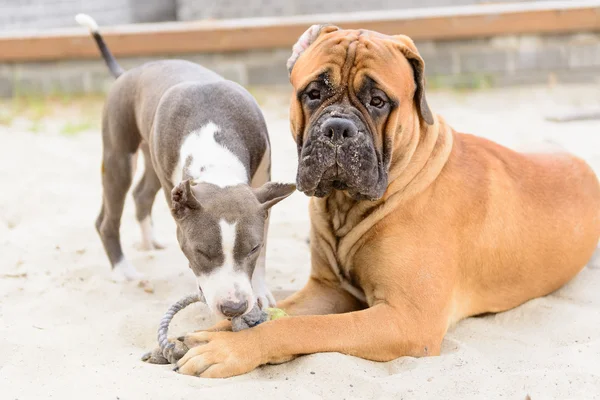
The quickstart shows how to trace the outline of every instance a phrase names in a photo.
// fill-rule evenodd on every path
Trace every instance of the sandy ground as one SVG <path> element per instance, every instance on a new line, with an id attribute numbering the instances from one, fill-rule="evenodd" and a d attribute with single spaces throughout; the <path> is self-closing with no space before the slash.
<path id="1" fill-rule="evenodd" d="M 564 288 L 544 298 L 533 300 L 509 312 L 465 320 L 447 334 L 440 357 L 418 359 L 405 357 L 386 363 L 375 363 L 335 353 L 309 355 L 284 365 L 262 367 L 247 375 L 226 380 L 209 380 L 178 375 L 167 366 L 144 365 L 138 358 L 155 344 L 155 331 L 160 317 L 172 302 L 195 290 L 195 282 L 176 243 L 174 227 L 163 197 L 158 197 L 154 212 L 155 224 L 168 249 L 149 253 L 136 250 L 140 237 L 129 196 L 123 220 L 122 237 L 127 257 L 154 283 L 155 293 L 149 294 L 132 284 L 111 283 L 108 263 L 93 226 L 100 204 L 100 136 L 97 128 L 66 136 L 59 127 L 69 115 L 48 119 L 32 133 L 26 119 L 16 118 L 10 127 L 0 127 L 0 399 L 182 399 L 251 398 L 346 399 L 524 399 L 528 392 L 533 399 L 587 399 L 600 397 L 600 263 L 592 263 Z M 482 135 L 512 146 L 549 139 L 578 154 L 600 169 L 600 122 L 594 121 L 557 124 L 544 121 L 545 114 L 580 106 L 599 106 L 598 87 L 525 88 L 469 93 L 430 92 L 430 105 L 458 130 Z M 309 272 L 307 198 L 299 192 L 273 209 L 268 250 L 268 282 L 279 297 L 302 286 Z M 268 121 L 273 148 L 274 180 L 294 181 L 297 159 L 287 120 L 287 91 L 278 91 L 272 95 L 259 94 Z M 172 329 L 173 335 L 212 324 L 205 308 L 196 304 L 178 315 Z"/>

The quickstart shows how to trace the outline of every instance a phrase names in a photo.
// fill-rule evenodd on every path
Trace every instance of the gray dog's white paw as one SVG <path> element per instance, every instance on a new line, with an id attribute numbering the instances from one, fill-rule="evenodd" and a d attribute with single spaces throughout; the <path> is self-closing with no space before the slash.
<path id="1" fill-rule="evenodd" d="M 160 250 L 166 247 L 156 237 L 153 225 L 150 216 L 142 221 L 139 222 L 141 232 L 142 240 L 138 248 L 143 251 Z"/>
<path id="2" fill-rule="evenodd" d="M 123 259 L 114 266 L 111 275 L 111 280 L 115 282 L 138 281 L 144 280 L 144 275 L 141 273 L 131 264 L 125 259 Z"/>

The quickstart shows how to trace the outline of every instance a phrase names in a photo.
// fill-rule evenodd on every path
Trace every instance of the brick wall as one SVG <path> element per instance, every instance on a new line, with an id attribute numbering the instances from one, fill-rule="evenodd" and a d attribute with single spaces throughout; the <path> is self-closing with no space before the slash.
<path id="1" fill-rule="evenodd" d="M 426 41 L 416 43 L 426 63 L 426 71 L 429 87 L 465 87 L 502 86 L 518 84 L 545 83 L 549 81 L 598 83 L 600 76 L 600 33 L 581 33 L 568 35 L 525 35 L 451 41 Z M 239 7 L 240 0 L 177 0 L 177 9 L 175 0 L 103 0 L 99 6 L 96 0 L 0 0 L 0 29 L 7 26 L 13 29 L 46 28 L 59 25 L 73 26 L 73 14 L 77 12 L 91 13 L 101 25 L 141 21 L 153 21 L 163 18 L 175 18 L 176 11 L 181 18 L 184 7 L 189 7 L 184 18 L 232 17 L 277 14 L 341 11 L 346 9 L 335 9 L 341 0 L 245 0 L 246 7 Z M 0 64 L 0 96 L 29 93 L 74 93 L 107 91 L 113 81 L 99 56 L 97 60 L 70 60 L 51 62 Z M 291 50 L 289 48 L 271 50 L 191 55 L 183 55 L 179 57 L 203 64 L 228 78 L 245 85 L 289 84 L 285 64 Z M 344 4 L 353 9 L 396 7 L 401 3 L 408 7 L 481 2 L 481 0 L 404 0 L 400 2 L 381 0 L 343 0 Z M 118 59 L 126 69 L 138 65 L 149 59 Z"/>
<path id="2" fill-rule="evenodd" d="M 483 85 L 502 86 L 526 83 L 546 83 L 551 80 L 567 83 L 572 82 L 600 82 L 600 33 L 581 33 L 572 35 L 516 36 L 507 36 L 484 39 L 457 41 L 423 42 L 417 44 L 426 64 L 426 72 L 431 86 L 477 87 Z"/>
<path id="3" fill-rule="evenodd" d="M 131 16 L 132 22 L 138 23 L 149 22 L 172 21 L 176 21 L 176 4 L 175 0 L 129 0 L 131 11 Z"/>
<path id="4" fill-rule="evenodd" d="M 571 35 L 527 36 L 509 36 L 484 39 L 456 41 L 438 41 L 416 42 L 425 61 L 429 88 L 442 87 L 474 88 L 539 83 L 554 81 L 566 83 L 575 82 L 600 83 L 600 34 L 580 34 Z M 15 64 L 0 64 L 0 97 L 18 94 L 102 92 L 108 90 L 113 80 L 99 56 L 97 61 L 69 61 Z M 179 57 L 202 64 L 230 79 L 245 85 L 288 85 L 288 79 L 285 63 L 290 54 L 290 48 L 267 51 L 254 51 L 216 54 L 183 55 Z M 118 59 L 124 68 L 130 68 L 150 60 L 138 58 Z"/>

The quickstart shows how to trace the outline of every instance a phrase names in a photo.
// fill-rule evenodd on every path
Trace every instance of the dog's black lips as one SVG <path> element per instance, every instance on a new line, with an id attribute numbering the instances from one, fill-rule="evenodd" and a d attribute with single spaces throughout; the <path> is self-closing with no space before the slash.
<path id="1" fill-rule="evenodd" d="M 333 188 L 337 190 L 345 190 L 349 187 L 346 184 L 338 180 L 334 180 L 332 184 Z"/>

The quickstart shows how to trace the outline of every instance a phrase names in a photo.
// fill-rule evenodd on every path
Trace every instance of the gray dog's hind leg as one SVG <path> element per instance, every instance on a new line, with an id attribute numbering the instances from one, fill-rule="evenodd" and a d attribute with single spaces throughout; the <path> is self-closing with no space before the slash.
<path id="1" fill-rule="evenodd" d="M 157 193 L 161 188 L 161 184 L 152 164 L 148 143 L 142 142 L 139 148 L 143 151 L 145 167 L 143 177 L 134 189 L 133 194 L 136 206 L 136 217 L 140 226 L 142 238 L 142 242 L 141 246 L 143 250 L 162 249 L 165 247 L 155 237 L 151 215 L 152 209 Z"/>
<path id="2" fill-rule="evenodd" d="M 102 178 L 103 192 L 103 201 L 100 213 L 96 222 L 96 226 L 104 247 L 113 269 L 113 279 L 118 281 L 139 279 L 143 276 L 125 259 L 120 240 L 120 224 L 126 196 L 132 181 L 134 153 L 129 151 L 125 148 L 117 146 L 108 148 L 105 143 L 103 151 Z"/>

